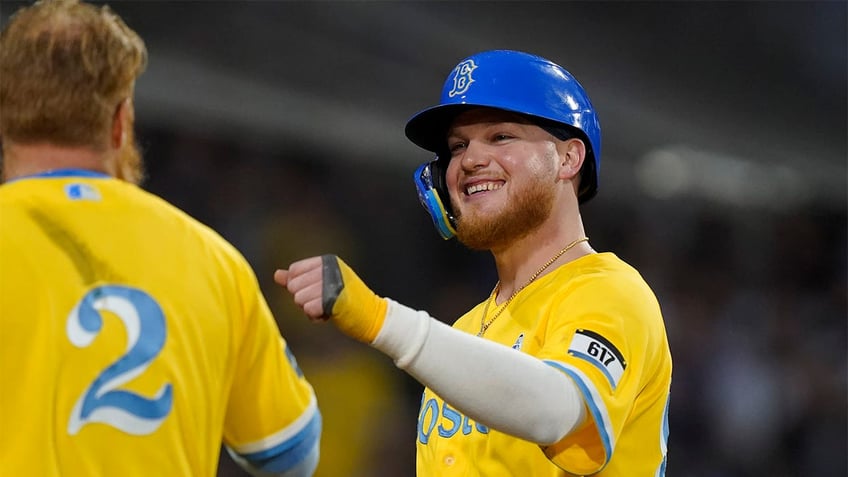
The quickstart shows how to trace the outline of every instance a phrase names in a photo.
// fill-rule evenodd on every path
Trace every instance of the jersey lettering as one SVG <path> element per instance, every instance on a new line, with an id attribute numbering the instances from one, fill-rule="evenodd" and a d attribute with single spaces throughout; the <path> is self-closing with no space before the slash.
<path id="1" fill-rule="evenodd" d="M 517 350 L 521 350 L 523 343 L 525 335 L 524 333 L 521 333 L 516 340 L 512 347 L 512 349 Z"/>
<path id="2" fill-rule="evenodd" d="M 422 407 L 419 415 L 418 428 L 418 439 L 421 444 L 427 444 L 434 429 L 436 429 L 440 437 L 446 438 L 450 438 L 460 432 L 464 435 L 468 435 L 475 429 L 482 434 L 488 434 L 489 428 L 477 422 L 472 423 L 468 416 L 465 416 L 445 403 L 434 398 L 431 398 L 425 402 L 422 402 Z"/>
<path id="3" fill-rule="evenodd" d="M 304 377 L 304 374 L 299 366 L 295 356 L 288 346 L 285 347 L 285 353 L 288 360 L 293 369 L 296 371 L 298 377 Z"/>
<path id="4" fill-rule="evenodd" d="M 103 370 L 82 394 L 72 410 L 68 425 L 68 433 L 75 436 L 84 425 L 91 423 L 104 423 L 132 435 L 145 435 L 154 432 L 161 424 L 171 411 L 173 400 L 173 392 L 171 383 L 164 383 L 153 398 L 146 398 L 136 393 L 118 388 L 123 384 L 142 374 L 165 345 L 166 329 L 163 311 L 156 301 L 143 291 L 128 287 L 111 285 L 98 287 L 88 292 L 70 314 L 66 324 L 66 332 L 71 343 L 80 348 L 88 347 L 101 330 L 103 322 L 100 311 L 104 310 L 115 314 L 125 326 L 128 338 L 127 350 L 125 354 Z"/>
<path id="5" fill-rule="evenodd" d="M 626 363 L 618 349 L 602 336 L 594 332 L 582 329 L 578 329 L 573 337 L 568 350 L 569 354 L 582 359 L 590 363 L 600 370 L 607 378 L 613 391 L 616 388 L 621 378 L 626 367 Z"/>

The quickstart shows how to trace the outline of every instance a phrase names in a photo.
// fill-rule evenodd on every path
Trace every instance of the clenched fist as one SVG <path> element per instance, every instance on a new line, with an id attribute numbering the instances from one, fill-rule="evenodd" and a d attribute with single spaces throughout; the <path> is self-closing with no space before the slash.
<path id="1" fill-rule="evenodd" d="M 376 296 L 348 265 L 335 255 L 324 255 L 298 261 L 290 265 L 288 269 L 278 269 L 274 275 L 274 280 L 292 294 L 295 302 L 312 321 L 331 320 L 345 334 L 355 339 L 369 344 L 374 341 L 384 322 L 388 304 L 386 299 Z"/>

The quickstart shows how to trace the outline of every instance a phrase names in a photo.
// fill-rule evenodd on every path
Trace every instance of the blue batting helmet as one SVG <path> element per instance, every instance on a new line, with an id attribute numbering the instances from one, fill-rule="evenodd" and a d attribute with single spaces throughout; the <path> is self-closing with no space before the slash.
<path id="1" fill-rule="evenodd" d="M 477 53 L 459 62 L 446 79 L 438 105 L 420 111 L 409 120 L 405 129 L 406 136 L 415 144 L 437 154 L 434 160 L 419 167 L 416 171 L 414 177 L 420 200 L 432 217 L 440 235 L 447 240 L 455 234 L 449 196 L 444 184 L 444 175 L 450 155 L 447 149 L 447 131 L 454 118 L 463 111 L 475 107 L 490 107 L 521 114 L 561 139 L 579 137 L 586 145 L 587 153 L 582 170 L 578 201 L 582 203 L 592 198 L 597 192 L 600 163 L 601 135 L 598 118 L 587 94 L 574 77 L 562 67 L 544 58 L 519 51 L 494 50 Z"/>

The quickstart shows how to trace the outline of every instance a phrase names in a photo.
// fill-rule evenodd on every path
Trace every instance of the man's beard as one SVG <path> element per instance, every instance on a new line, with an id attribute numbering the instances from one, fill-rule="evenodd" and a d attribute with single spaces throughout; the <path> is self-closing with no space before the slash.
<path id="1" fill-rule="evenodd" d="M 126 140 L 122 148 L 118 153 L 116 165 L 116 177 L 126 181 L 137 185 L 141 183 L 144 178 L 144 167 L 141 152 L 135 140 L 133 124 L 129 124 Z"/>
<path id="2" fill-rule="evenodd" d="M 552 179 L 536 179 L 526 186 L 495 215 L 484 215 L 477 213 L 469 216 L 460 213 L 456 219 L 456 225 L 457 239 L 472 250 L 491 250 L 505 247 L 517 240 L 526 236 L 537 228 L 548 218 L 553 206 L 555 195 Z M 454 203 L 452 208 L 456 211 L 460 210 Z"/>

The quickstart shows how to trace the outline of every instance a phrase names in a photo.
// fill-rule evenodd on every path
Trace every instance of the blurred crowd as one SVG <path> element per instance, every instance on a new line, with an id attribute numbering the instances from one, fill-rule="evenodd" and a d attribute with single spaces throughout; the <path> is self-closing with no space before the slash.
<path id="1" fill-rule="evenodd" d="M 582 212 L 594 249 L 614 252 L 638 268 L 655 290 L 664 312 L 674 363 L 671 400 L 668 476 L 674 477 L 843 477 L 848 474 L 846 431 L 847 342 L 846 207 L 809 206 L 785 212 L 725 208 L 696 200 L 622 201 L 605 189 Z M 413 476 L 417 410 L 423 389 L 382 355 L 341 335 L 334 327 L 310 323 L 273 282 L 273 271 L 301 257 L 333 252 L 345 258 L 377 293 L 419 308 L 448 323 L 487 296 L 496 279 L 489 254 L 469 252 L 454 241 L 441 241 L 418 202 L 409 171 L 322 157 L 309 150 L 272 151 L 257 145 L 231 144 L 212 138 L 146 128 L 140 117 L 139 141 L 145 154 L 149 177 L 143 186 L 176 204 L 220 233 L 238 247 L 254 267 L 282 331 L 317 392 L 325 423 L 318 477 L 378 477 Z M 244 476 L 223 454 L 218 477 Z"/>

